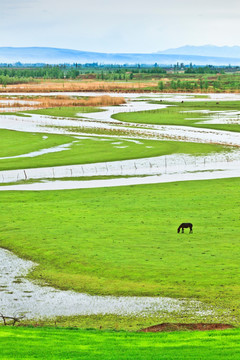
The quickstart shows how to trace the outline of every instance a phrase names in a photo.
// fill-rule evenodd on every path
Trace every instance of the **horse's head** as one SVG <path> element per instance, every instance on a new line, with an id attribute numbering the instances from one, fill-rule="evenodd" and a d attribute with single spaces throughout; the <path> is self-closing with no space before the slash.
<path id="1" fill-rule="evenodd" d="M 177 230 L 177 233 L 181 232 L 180 231 L 180 226 Z"/>

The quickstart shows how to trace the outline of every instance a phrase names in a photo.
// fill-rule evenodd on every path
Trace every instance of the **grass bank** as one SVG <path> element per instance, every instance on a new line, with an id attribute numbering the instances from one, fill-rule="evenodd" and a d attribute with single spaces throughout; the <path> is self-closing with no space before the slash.
<path id="1" fill-rule="evenodd" d="M 135 333 L 119 332 L 84 330 L 77 329 L 47 328 L 12 328 L 0 327 L 1 355 L 2 359 L 68 359 L 114 360 L 116 359 L 157 360 L 161 359 L 170 360 L 198 360 L 202 359 L 221 360 L 235 360 L 239 359 L 240 353 L 240 329 L 220 331 L 194 332 L 155 333 Z"/>
<path id="2" fill-rule="evenodd" d="M 0 145 L 0 157 L 6 157 L 17 156 L 37 151 L 44 149 L 53 147 L 73 142 L 73 137 L 71 136 L 59 135 L 39 133 L 33 133 L 16 131 L 10 130 L 0 129 L 0 136 L 1 140 Z M 9 161 L 10 159 L 6 160 Z"/>
<path id="3" fill-rule="evenodd" d="M 21 132 L 6 130 L 0 130 L 1 141 L 0 146 L 0 157 L 16 156 L 65 144 L 71 144 L 67 150 L 43 154 L 35 157 L 27 157 L 7 159 L 0 159 L 0 170 L 24 169 L 28 168 L 47 167 L 66 165 L 71 165 L 120 160 L 134 159 L 179 153 L 184 153 L 192 155 L 206 155 L 213 152 L 228 151 L 228 148 L 211 144 L 185 143 L 181 142 L 152 140 L 145 140 L 135 141 L 130 139 L 118 138 L 96 137 L 76 138 L 72 136 Z"/>
<path id="4" fill-rule="evenodd" d="M 91 113 L 105 111 L 102 109 L 97 107 L 91 106 L 73 106 L 69 107 L 65 106 L 61 106 L 57 107 L 44 109 L 30 110 L 23 113 L 32 114 L 37 114 L 50 116 L 59 117 L 82 118 L 76 114 L 81 113 Z"/>
<path id="5" fill-rule="evenodd" d="M 202 128 L 206 128 L 229 131 L 233 131 L 240 132 L 240 125 L 236 123 L 226 124 L 211 124 L 201 123 L 209 117 L 209 114 L 200 113 L 204 110 L 217 111 L 239 111 L 239 118 L 240 116 L 240 101 L 223 101 L 217 102 L 211 101 L 185 102 L 181 103 L 177 102 L 153 102 L 161 104 L 172 105 L 163 109 L 146 111 L 123 113 L 114 114 L 112 117 L 117 120 L 136 123 L 151 124 L 185 126 L 190 126 Z M 186 111 L 195 111 L 192 113 L 183 113 Z M 218 117 L 221 118 L 221 113 Z"/>

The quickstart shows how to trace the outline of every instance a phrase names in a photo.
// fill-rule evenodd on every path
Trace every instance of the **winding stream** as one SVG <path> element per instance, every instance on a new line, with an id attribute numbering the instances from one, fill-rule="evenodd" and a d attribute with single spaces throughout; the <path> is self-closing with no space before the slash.
<path id="1" fill-rule="evenodd" d="M 182 154 L 176 154 L 142 159 L 108 162 L 91 164 L 37 168 L 22 170 L 18 170 L 0 171 L 0 178 L 2 183 L 8 183 L 23 180 L 30 180 L 57 179 L 57 181 L 47 181 L 30 184 L 21 184 L 0 186 L 0 191 L 7 190 L 52 190 L 102 187 L 132 185 L 191 180 L 212 179 L 234 177 L 240 177 L 240 164 L 239 151 L 237 150 L 228 153 L 216 153 L 211 155 L 201 156 L 193 156 Z M 92 180 L 84 181 L 60 181 L 61 178 L 65 178 L 70 179 L 74 177 L 92 177 Z M 95 180 L 96 176 L 119 176 L 121 177 L 107 180 Z"/>
<path id="2" fill-rule="evenodd" d="M 56 179 L 59 181 L 32 184 L 1 186 L 0 190 L 46 190 L 63 189 L 106 186 L 118 186 L 162 182 L 236 177 L 240 177 L 240 150 L 236 148 L 234 152 L 222 154 L 218 153 L 207 156 L 189 156 L 184 154 L 163 156 L 152 158 L 109 162 L 103 163 L 30 169 L 4 171 L 0 171 L 0 180 L 2 184 L 24 180 Z M 209 143 L 216 143 L 231 146 L 240 147 L 240 134 L 236 132 L 224 131 L 202 128 L 198 128 L 183 126 L 170 126 L 146 124 L 126 123 L 113 119 L 112 115 L 118 112 L 141 111 L 165 108 L 167 105 L 155 104 L 149 104 L 147 100 L 160 98 L 178 101 L 202 101 L 203 99 L 195 99 L 193 95 L 169 94 L 146 94 L 148 95 L 125 94 L 128 102 L 120 106 L 102 107 L 106 111 L 90 113 L 81 113 L 79 119 L 59 118 L 34 114 L 27 117 L 11 115 L 1 115 L 0 120 L 0 128 L 22 131 L 35 132 L 69 134 L 77 136 L 81 139 L 81 128 L 90 129 L 119 130 L 127 133 L 129 137 L 121 137 L 129 140 L 138 141 L 145 138 L 149 139 L 170 140 Z M 216 122 L 220 123 L 232 121 L 237 122 L 239 117 L 236 112 L 208 112 L 207 122 Z M 53 148 L 45 149 L 15 157 L 23 157 L 38 156 L 45 153 L 67 150 L 71 144 L 68 144 Z M 240 94 L 210 94 L 209 99 L 213 101 L 221 99 L 232 100 L 240 100 Z M 64 182 L 60 178 L 83 177 L 93 177 L 93 180 L 81 182 L 80 181 Z M 122 140 L 118 135 L 89 135 L 99 140 L 116 138 Z M 121 176 L 121 179 L 105 180 L 94 180 L 94 176 Z M 145 176 L 145 178 L 124 179 L 123 176 Z M 190 112 L 185 116 L 191 116 Z M 117 94 L 118 97 L 124 94 Z M 89 96 L 97 95 L 93 93 Z M 74 127 L 74 131 L 69 128 Z"/>

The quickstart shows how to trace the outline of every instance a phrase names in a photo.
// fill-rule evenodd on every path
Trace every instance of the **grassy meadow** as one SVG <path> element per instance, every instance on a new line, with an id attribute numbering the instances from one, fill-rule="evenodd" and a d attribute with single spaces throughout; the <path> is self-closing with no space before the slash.
<path id="1" fill-rule="evenodd" d="M 90 137 L 78 139 L 73 136 L 35 133 L 19 132 L 7 130 L 0 130 L 0 135 L 2 140 L 0 144 L 0 157 L 16 156 L 65 144 L 71 144 L 67 150 L 44 154 L 34 157 L 29 157 L 6 159 L 0 159 L 0 170 L 6 170 L 67 165 L 72 165 L 119 160 L 124 160 L 172 154 L 177 153 L 186 153 L 192 155 L 205 155 L 216 152 L 224 151 L 228 151 L 227 148 L 219 145 L 209 144 L 188 143 L 172 141 L 142 140 L 137 142 L 122 138 L 106 138 Z"/>
<path id="2" fill-rule="evenodd" d="M 239 359 L 240 353 L 240 329 L 222 331 L 159 333 L 155 334 L 147 333 L 140 333 L 118 332 L 70 329 L 52 328 L 0 328 L 1 358 L 6 359 L 75 359 L 110 360 L 121 359 L 126 360 L 130 359 L 143 360 L 199 360 L 208 358 L 212 360 L 235 360 Z"/>
<path id="3" fill-rule="evenodd" d="M 1 139 L 0 146 L 0 157 L 7 157 L 16 156 L 33 152 L 48 148 L 54 147 L 72 142 L 73 138 L 69 136 L 56 135 L 52 134 L 36 133 L 25 132 L 0 129 L 0 135 Z M 10 158 L 6 161 L 9 162 Z"/>
<path id="4" fill-rule="evenodd" d="M 171 183 L 118 188 L 36 192 L 4 192 L 0 193 L 1 203 L 1 246 L 12 250 L 20 256 L 35 261 L 40 265 L 31 273 L 32 278 L 42 279 L 50 284 L 61 288 L 97 294 L 185 297 L 198 299 L 223 308 L 235 315 L 235 322 L 239 322 L 239 258 L 238 254 L 239 240 L 239 179 L 230 179 Z M 191 221 L 194 226 L 192 235 L 187 231 L 183 234 L 177 234 L 177 226 L 183 221 Z"/>
<path id="5" fill-rule="evenodd" d="M 23 113 L 30 114 L 37 114 L 50 116 L 59 117 L 60 117 L 81 118 L 76 114 L 81 113 L 91 113 L 103 111 L 102 109 L 95 106 L 69 106 L 61 106 L 57 107 L 52 107 L 44 109 L 43 109 L 30 110 Z"/>

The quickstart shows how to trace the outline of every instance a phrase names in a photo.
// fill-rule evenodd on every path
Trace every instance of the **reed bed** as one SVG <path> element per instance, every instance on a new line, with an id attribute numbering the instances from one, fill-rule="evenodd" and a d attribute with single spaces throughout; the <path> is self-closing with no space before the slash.
<path id="1" fill-rule="evenodd" d="M 30 83 L 22 84 L 8 85 L 0 90 L 5 93 L 12 92 L 30 92 L 55 92 L 53 91 L 62 92 L 86 92 L 90 91 L 97 92 L 125 92 L 132 91 L 143 92 L 146 88 L 153 87 L 157 89 L 158 81 L 146 82 L 123 82 L 91 81 L 79 82 L 67 81 L 62 82 L 48 82 Z"/>
<path id="2" fill-rule="evenodd" d="M 4 111 L 4 109 L 8 109 L 10 108 L 14 110 L 17 108 L 28 108 L 32 109 L 62 107 L 91 106 L 95 107 L 96 106 L 117 106 L 125 103 L 125 99 L 122 97 L 113 97 L 106 95 L 100 96 L 85 98 L 81 98 L 79 99 L 66 96 L 42 97 L 32 97 L 30 101 L 34 100 L 34 103 L 25 104 L 20 102 L 17 100 L 13 103 L 9 103 L 0 104 L 0 109 Z M 25 100 L 27 101 L 29 100 L 28 96 L 27 98 L 21 97 L 21 100 Z"/>

